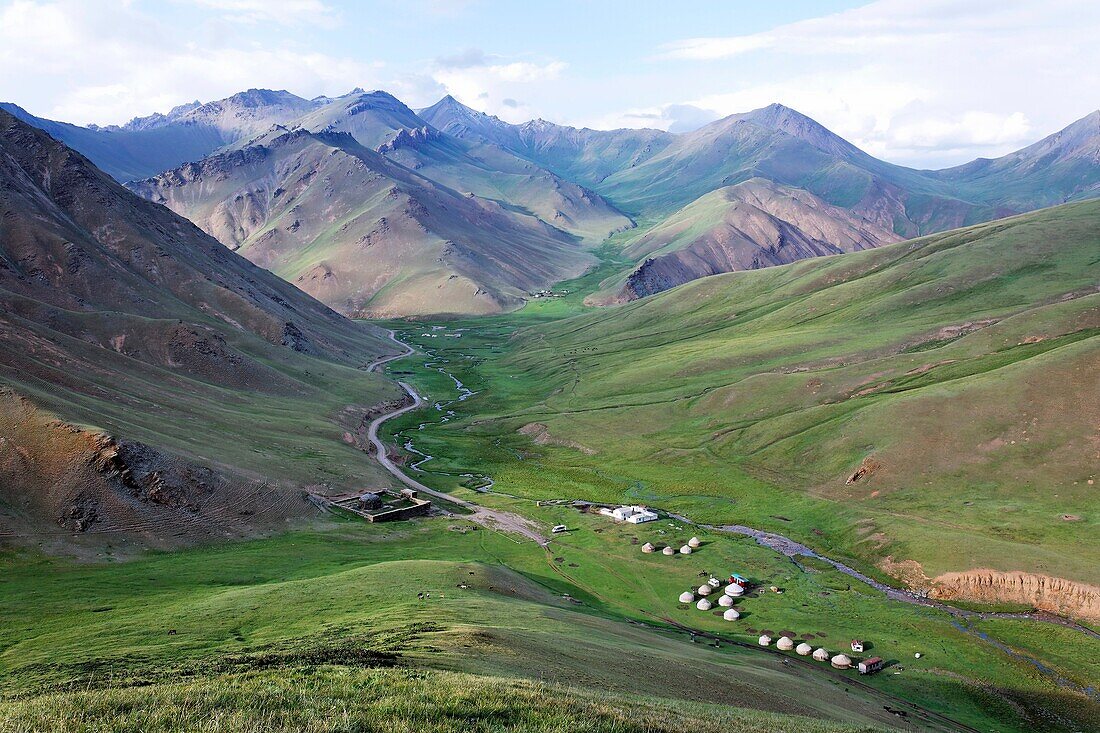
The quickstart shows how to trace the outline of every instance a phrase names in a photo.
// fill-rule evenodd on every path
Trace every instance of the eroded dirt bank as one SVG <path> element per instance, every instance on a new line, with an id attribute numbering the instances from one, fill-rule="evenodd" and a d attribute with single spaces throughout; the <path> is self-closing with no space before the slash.
<path id="1" fill-rule="evenodd" d="M 929 593 L 930 597 L 942 600 L 959 600 L 993 604 L 1002 603 L 1022 604 L 1062 616 L 1090 621 L 1100 621 L 1100 587 L 1066 579 L 1018 571 L 1000 571 L 989 569 L 975 569 L 967 571 L 945 573 L 935 578 Z"/>

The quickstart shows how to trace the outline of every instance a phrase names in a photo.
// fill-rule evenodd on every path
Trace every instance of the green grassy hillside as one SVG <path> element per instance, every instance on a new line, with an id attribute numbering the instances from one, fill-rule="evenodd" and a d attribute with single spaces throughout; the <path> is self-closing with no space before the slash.
<path id="1" fill-rule="evenodd" d="M 833 723 L 809 718 L 650 698 L 626 698 L 536 682 L 421 670 L 372 670 L 324 667 L 320 669 L 234 674 L 183 682 L 163 682 L 140 687 L 50 694 L 1 705 L 0 732 L 19 733 L 29 730 L 104 731 L 256 733 L 334 733 L 338 731 L 384 730 L 399 733 L 492 733 L 503 730 L 527 733 L 688 733 L 710 726 L 721 726 L 722 730 L 749 733 L 851 733 L 884 728 Z"/>
<path id="2" fill-rule="evenodd" d="M 483 497 L 524 513 L 543 526 L 568 522 L 573 531 L 543 549 L 452 516 L 383 526 L 333 518 L 326 526 L 263 540 L 150 556 L 122 564 L 75 566 L 26 554 L 0 556 L 0 719 L 13 724 L 104 730 L 198 728 L 219 705 L 218 730 L 294 729 L 354 730 L 353 720 L 436 720 L 435 725 L 515 725 L 518 730 L 562 730 L 566 724 L 593 725 L 592 730 L 683 730 L 702 718 L 783 731 L 830 729 L 837 725 L 953 731 L 951 720 L 983 730 L 1019 731 L 1041 722 L 1054 730 L 1078 730 L 1096 721 L 1097 707 L 1077 693 L 1061 689 L 1027 662 L 1004 654 L 975 635 L 993 626 L 955 627 L 944 612 L 887 603 L 868 588 L 833 573 L 796 565 L 755 543 L 664 523 L 629 528 L 566 508 Z M 855 634 L 866 636 L 897 673 L 868 678 L 755 646 L 756 633 L 764 628 L 813 634 L 815 644 L 837 651 Z M 739 569 L 761 584 L 779 583 L 785 593 L 752 595 L 738 602 L 744 617 L 734 624 L 676 601 L 677 595 L 707 570 Z M 701 533 L 705 545 L 693 556 L 643 555 L 636 542 L 678 540 L 688 531 Z M 1007 623 L 1015 649 L 1040 654 L 1042 640 L 1067 649 L 1074 637 L 1032 636 L 1032 629 Z M 1088 683 L 1095 665 L 1045 659 L 1074 686 Z M 720 648 L 677 629 L 674 623 L 725 637 Z M 561 720 L 550 712 L 555 704 L 580 706 Z M 1084 658 L 1092 659 L 1093 642 L 1083 641 Z M 473 694 L 496 689 L 476 705 Z M 515 702 L 500 708 L 506 690 Z M 151 704 L 133 707 L 139 694 Z"/>
<path id="3" fill-rule="evenodd" d="M 1100 560 L 1089 541 L 1100 521 L 1094 506 L 1098 377 L 1100 203 L 1075 204 L 869 251 L 756 272 L 709 277 L 643 301 L 544 323 L 505 338 L 522 320 L 472 327 L 459 339 L 421 340 L 480 395 L 461 405 L 461 416 L 413 435 L 418 449 L 439 456 L 430 467 L 438 471 L 489 473 L 504 492 L 535 497 L 566 495 L 610 501 L 634 499 L 689 513 L 697 521 L 741 522 L 787 534 L 921 589 L 943 574 L 983 568 L 1065 578 L 1079 584 L 1057 611 L 1094 617 Z M 533 422 L 546 426 L 539 446 L 517 431 Z"/>
<path id="4" fill-rule="evenodd" d="M 642 630 L 616 619 L 619 604 L 602 602 L 555 572 L 542 550 L 459 520 L 437 519 L 413 525 L 377 528 L 352 521 L 338 522 L 326 531 L 149 558 L 118 566 L 73 567 L 27 558 L 5 558 L 0 665 L 0 704 L 6 713 L 32 720 L 60 701 L 55 720 L 80 720 L 80 691 L 96 691 L 98 715 L 120 722 L 131 688 L 154 684 L 163 707 L 134 714 L 175 717 L 182 729 L 206 716 L 194 697 L 221 700 L 234 720 L 257 722 L 269 715 L 305 720 L 295 700 L 312 698 L 317 687 L 330 680 L 338 691 L 359 680 L 366 688 L 389 685 L 407 695 L 402 709 L 366 707 L 362 714 L 398 716 L 478 716 L 495 708 L 492 695 L 480 709 L 454 689 L 464 683 L 470 691 L 514 688 L 513 716 L 530 701 L 528 726 L 546 714 L 550 704 L 538 704 L 539 693 L 564 701 L 577 697 L 620 709 L 637 694 L 649 697 L 642 719 L 685 711 L 684 702 L 751 708 L 741 714 L 728 707 L 707 713 L 814 731 L 809 720 L 786 720 L 753 713 L 812 716 L 831 721 L 886 726 L 895 718 L 881 708 L 884 702 L 917 713 L 902 703 L 861 688 L 844 695 L 830 677 L 787 667 L 764 653 L 693 645 L 684 634 Z M 618 595 L 626 589 L 624 582 L 594 566 L 589 572 L 607 594 Z M 280 693 L 259 707 L 248 699 L 247 688 L 280 685 Z M 343 691 L 334 700 L 354 706 Z M 25 614 L 39 607 L 31 624 Z"/>
<path id="5" fill-rule="evenodd" d="M 890 231 L 838 207 L 831 206 L 808 192 L 757 178 L 711 191 L 632 239 L 622 249 L 622 255 L 644 265 L 601 283 L 601 291 L 590 299 L 597 303 L 624 302 L 657 293 L 707 275 L 786 264 L 802 259 L 867 249 L 901 239 Z"/>

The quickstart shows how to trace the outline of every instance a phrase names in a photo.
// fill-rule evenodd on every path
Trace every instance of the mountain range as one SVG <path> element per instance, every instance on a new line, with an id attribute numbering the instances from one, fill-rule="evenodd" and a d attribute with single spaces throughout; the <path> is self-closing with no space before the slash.
<path id="1" fill-rule="evenodd" d="M 1100 111 L 1014 154 L 938 171 L 915 170 L 878 160 L 794 109 L 775 104 L 679 134 L 647 129 L 591 130 L 534 120 L 516 126 L 447 98 L 415 111 L 385 92 L 354 91 L 338 98 L 303 99 L 287 92 L 252 89 L 217 102 L 188 104 L 113 128 L 85 128 L 36 118 L 11 104 L 5 108 L 83 153 L 133 190 L 182 214 L 222 242 L 346 314 L 367 317 L 498 312 L 518 308 L 531 293 L 582 273 L 597 261 L 592 252 L 607 238 L 627 265 L 607 279 L 593 303 L 621 302 L 652 294 L 703 276 L 859 249 L 1100 195 Z"/>

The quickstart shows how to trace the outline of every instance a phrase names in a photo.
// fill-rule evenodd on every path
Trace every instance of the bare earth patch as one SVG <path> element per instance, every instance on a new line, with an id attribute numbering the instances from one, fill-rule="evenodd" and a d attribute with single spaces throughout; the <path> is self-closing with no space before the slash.
<path id="1" fill-rule="evenodd" d="M 908 587 L 914 590 L 923 590 L 928 588 L 933 581 L 924 573 L 922 565 L 914 559 L 896 560 L 888 555 L 878 563 L 878 567 L 889 575 L 901 581 Z"/>
<path id="2" fill-rule="evenodd" d="M 846 485 L 850 485 L 866 479 L 871 476 L 882 467 L 882 464 L 876 460 L 872 455 L 864 458 L 857 470 L 850 475 L 846 481 Z"/>
<path id="3" fill-rule="evenodd" d="M 595 455 L 597 451 L 574 441 L 553 437 L 550 433 L 548 427 L 542 423 L 535 422 L 525 425 L 518 430 L 519 433 L 531 438 L 534 443 L 538 445 L 549 445 L 572 448 L 578 450 L 587 455 Z"/>

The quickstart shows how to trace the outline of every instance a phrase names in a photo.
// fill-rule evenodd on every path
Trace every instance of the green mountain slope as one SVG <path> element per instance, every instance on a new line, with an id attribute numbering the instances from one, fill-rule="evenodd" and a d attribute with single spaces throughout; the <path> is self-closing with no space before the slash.
<path id="1" fill-rule="evenodd" d="M 351 322 L 282 280 L 233 253 L 183 219 L 128 192 L 82 156 L 0 110 L 0 392 L 0 534 L 20 542 L 126 552 L 129 545 L 165 547 L 268 530 L 312 513 L 300 490 L 322 477 L 334 487 L 378 480 L 371 463 L 353 446 L 336 443 L 344 429 L 339 420 L 357 421 L 352 408 L 398 397 L 397 387 L 360 368 L 394 348 L 378 331 Z"/>
<path id="2" fill-rule="evenodd" d="M 1100 196 L 1100 109 L 1032 145 L 997 159 L 980 159 L 964 165 L 933 173 L 938 177 L 965 186 L 970 197 L 1016 210 L 1023 210 Z"/>
<path id="3" fill-rule="evenodd" d="M 1084 539 L 1097 531 L 1094 497 L 1098 377 L 1100 202 L 1085 202 L 852 254 L 757 271 L 705 278 L 648 299 L 529 328 L 499 349 L 474 352 L 476 366 L 458 376 L 481 393 L 476 421 L 452 421 L 437 436 L 416 438 L 418 450 L 457 458 L 436 465 L 461 474 L 465 455 L 495 479 L 501 491 L 529 496 L 560 493 L 565 485 L 579 497 L 611 501 L 637 498 L 716 523 L 742 523 L 791 535 L 914 587 L 953 597 L 1031 604 L 1087 618 L 1100 618 L 1100 559 Z M 534 422 L 545 437 L 536 449 L 517 430 Z"/>
<path id="4" fill-rule="evenodd" d="M 493 144 L 539 164 L 551 171 L 583 185 L 598 189 L 603 180 L 614 173 L 638 164 L 670 144 L 674 136 L 656 129 L 623 129 L 607 131 L 567 127 L 540 119 L 517 125 L 513 125 L 467 107 L 448 95 L 432 106 L 419 110 L 418 114 L 433 126 L 457 138 Z"/>
<path id="5" fill-rule="evenodd" d="M 831 204 L 845 208 L 903 236 L 915 236 L 992 218 L 995 213 L 960 196 L 950 185 L 913 170 L 885 163 L 869 156 L 810 119 L 780 104 L 725 118 L 692 132 L 678 135 L 667 147 L 643 162 L 610 175 L 597 189 L 629 211 L 644 210 L 668 213 L 711 190 L 757 177 L 808 190 Z"/>
<path id="6" fill-rule="evenodd" d="M 629 273 L 601 283 L 603 292 L 591 299 L 595 303 L 624 302 L 660 292 L 704 276 L 789 263 L 803 259 L 868 249 L 900 239 L 892 232 L 840 208 L 831 206 L 807 191 L 775 184 L 765 179 L 753 179 L 709 192 L 622 246 L 622 254 L 633 261 L 644 263 Z"/>

